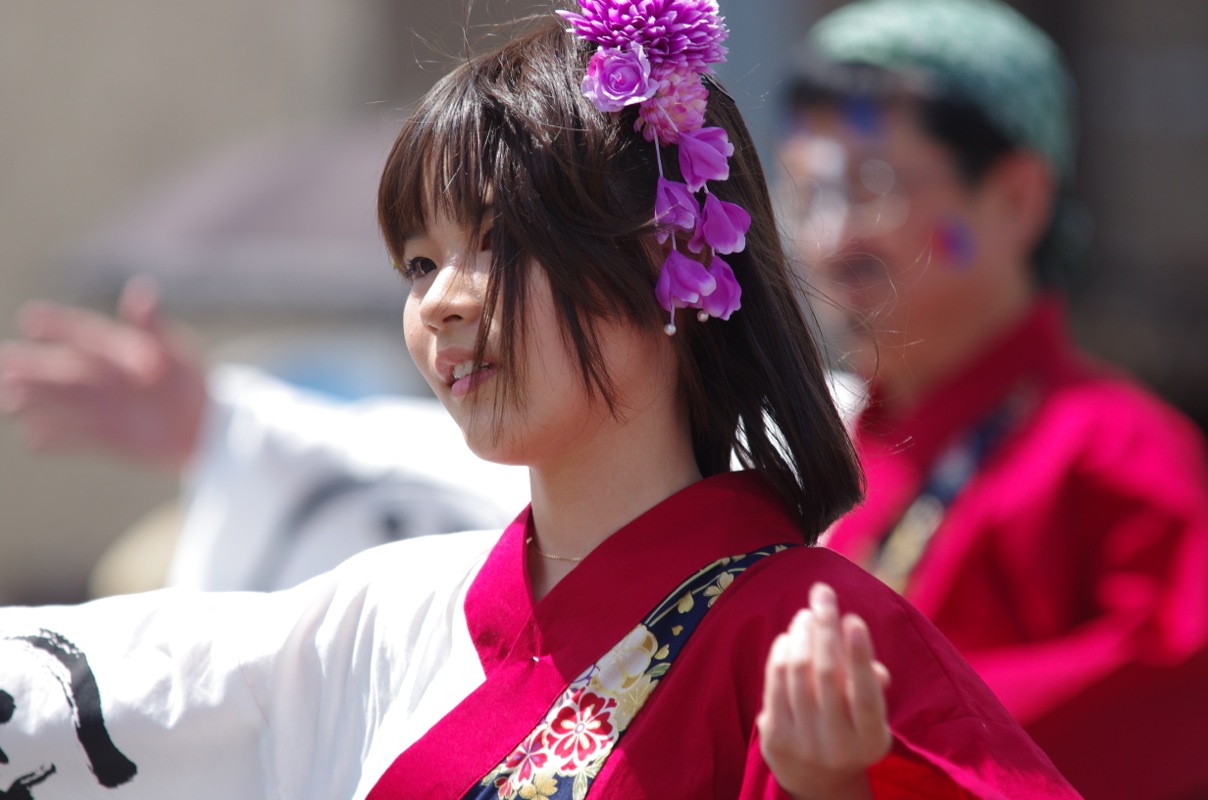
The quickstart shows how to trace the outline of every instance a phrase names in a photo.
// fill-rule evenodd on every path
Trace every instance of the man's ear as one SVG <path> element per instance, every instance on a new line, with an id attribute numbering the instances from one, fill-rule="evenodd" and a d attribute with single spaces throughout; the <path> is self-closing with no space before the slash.
<path id="1" fill-rule="evenodd" d="M 999 160 L 985 179 L 995 187 L 1001 224 L 1010 242 L 1025 260 L 1030 255 L 1048 230 L 1054 212 L 1056 181 L 1052 168 L 1042 156 L 1032 150 L 1017 150 Z"/>

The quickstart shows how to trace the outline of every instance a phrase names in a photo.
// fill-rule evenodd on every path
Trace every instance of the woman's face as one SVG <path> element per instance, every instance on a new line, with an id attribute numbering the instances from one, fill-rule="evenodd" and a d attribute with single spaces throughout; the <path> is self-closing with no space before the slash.
<path id="1" fill-rule="evenodd" d="M 429 229 L 406 241 L 401 268 L 412 281 L 404 312 L 404 330 L 410 354 L 439 399 L 456 421 L 473 452 L 490 461 L 536 466 L 556 466 L 561 460 L 592 457 L 592 449 L 604 446 L 631 409 L 647 407 L 674 390 L 676 371 L 673 350 L 660 331 L 639 331 L 628 325 L 600 322 L 605 361 L 622 402 L 620 420 L 611 413 L 602 399 L 589 395 L 576 358 L 566 349 L 545 270 L 534 264 L 530 267 L 525 312 L 526 340 L 513 356 L 519 363 L 506 362 L 497 324 L 488 333 L 482 365 L 474 364 L 474 350 L 482 318 L 491 258 L 489 230 L 471 231 L 444 217 L 431 215 Z M 502 377 L 514 372 L 516 391 L 506 404 L 500 404 Z"/>

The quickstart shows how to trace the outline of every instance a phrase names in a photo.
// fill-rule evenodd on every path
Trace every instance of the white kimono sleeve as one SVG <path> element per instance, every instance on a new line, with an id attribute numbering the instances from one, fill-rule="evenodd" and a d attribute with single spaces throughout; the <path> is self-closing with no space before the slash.
<path id="1" fill-rule="evenodd" d="M 294 589 L 275 593 L 203 593 L 177 589 L 109 598 L 74 607 L 0 608 L 0 798 L 31 800 L 254 800 L 327 800 L 354 797 L 368 780 L 361 767 L 376 749 L 376 762 L 406 743 L 374 741 L 383 727 L 406 728 L 409 715 L 442 713 L 482 679 L 476 658 L 452 655 L 465 652 L 464 594 L 498 532 L 482 532 L 423 538 L 380 547 Z M 436 679 L 452 672 L 459 676 L 449 689 Z"/>
<path id="2" fill-rule="evenodd" d="M 209 406 L 199 449 L 187 475 L 182 532 L 168 574 L 168 585 L 214 590 L 267 590 L 286 587 L 327 570 L 362 549 L 398 539 L 443 532 L 497 527 L 507 524 L 528 502 L 527 470 L 484 462 L 469 451 L 456 424 L 434 398 L 375 398 L 352 403 L 335 401 L 296 388 L 250 367 L 224 366 L 211 373 Z"/>

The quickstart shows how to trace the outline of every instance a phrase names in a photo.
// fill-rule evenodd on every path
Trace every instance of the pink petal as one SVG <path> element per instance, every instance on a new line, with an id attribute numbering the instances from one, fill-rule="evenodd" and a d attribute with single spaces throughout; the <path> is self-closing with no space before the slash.
<path id="1" fill-rule="evenodd" d="M 656 298 L 665 310 L 672 311 L 678 307 L 697 306 L 701 297 L 716 290 L 716 280 L 700 263 L 673 249 L 668 255 L 662 267 L 656 287 Z"/>
<path id="2" fill-rule="evenodd" d="M 659 242 L 665 242 L 671 234 L 669 228 L 676 227 L 686 230 L 692 230 L 697 227 L 700 211 L 698 202 L 684 183 L 668 180 L 660 176 L 656 190 L 655 221 L 659 228 L 656 234 Z"/>
<path id="3" fill-rule="evenodd" d="M 728 320 L 733 312 L 741 308 L 741 288 L 729 264 L 716 255 L 712 261 L 708 270 L 709 274 L 714 278 L 716 286 L 712 292 L 702 297 L 700 307 L 707 315 L 724 320 Z"/>
<path id="4" fill-rule="evenodd" d="M 709 180 L 722 181 L 728 179 L 729 175 L 728 157 L 733 154 L 733 148 L 724 129 L 716 127 L 708 127 L 693 131 L 681 131 L 679 138 L 679 163 L 686 183 L 692 191 L 699 191 Z"/>
<path id="5" fill-rule="evenodd" d="M 751 222 L 750 215 L 740 206 L 720 200 L 714 194 L 707 194 L 701 216 L 701 222 L 689 246 L 694 252 L 701 252 L 706 244 L 716 252 L 727 254 L 741 252 L 745 247 L 745 235 L 749 229 Z"/>

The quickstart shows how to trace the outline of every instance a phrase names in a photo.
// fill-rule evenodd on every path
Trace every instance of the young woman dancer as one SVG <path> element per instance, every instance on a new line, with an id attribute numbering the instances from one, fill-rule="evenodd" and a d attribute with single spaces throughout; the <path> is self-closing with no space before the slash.
<path id="1" fill-rule="evenodd" d="M 713 0 L 584 0 L 580 11 L 541 19 L 496 51 L 469 61 L 438 84 L 406 122 L 384 172 L 379 203 L 383 231 L 408 288 L 404 328 L 411 354 L 479 456 L 530 467 L 533 502 L 506 531 L 441 536 L 378 548 L 286 593 L 205 595 L 169 591 L 62 609 L 9 609 L 0 614 L 0 777 L 12 796 L 50 798 L 628 798 L 1069 797 L 1073 793 L 940 635 L 901 598 L 839 556 L 808 545 L 859 497 L 859 475 L 786 269 L 755 151 L 733 103 L 708 74 L 725 34 Z"/>

